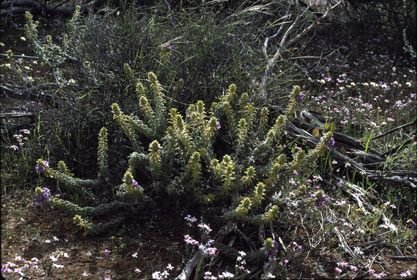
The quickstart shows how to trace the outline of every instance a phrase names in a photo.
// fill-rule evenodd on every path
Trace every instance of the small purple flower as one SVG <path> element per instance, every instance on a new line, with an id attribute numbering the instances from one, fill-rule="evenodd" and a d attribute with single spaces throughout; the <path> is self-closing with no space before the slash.
<path id="1" fill-rule="evenodd" d="M 106 248 L 103 252 L 107 258 L 111 253 L 111 251 L 107 249 Z"/>
<path id="2" fill-rule="evenodd" d="M 252 103 L 252 99 L 250 98 L 249 97 L 248 103 Z"/>
<path id="3" fill-rule="evenodd" d="M 132 185 L 135 187 L 137 187 L 138 183 L 137 181 L 133 180 L 132 181 Z"/>
<path id="4" fill-rule="evenodd" d="M 25 134 L 30 134 L 30 131 L 27 129 L 22 129 L 19 131 Z"/>
<path id="5" fill-rule="evenodd" d="M 43 166 L 36 166 L 35 169 L 36 172 L 39 173 L 44 173 L 45 169 Z"/>
<path id="6" fill-rule="evenodd" d="M 348 263 L 347 262 L 339 261 L 341 262 L 337 263 L 337 265 L 343 268 L 348 266 Z"/>
<path id="7" fill-rule="evenodd" d="M 304 94 L 300 93 L 297 97 L 297 99 L 296 97 L 297 102 L 301 103 L 303 100 L 305 96 Z"/>
<path id="8" fill-rule="evenodd" d="M 191 236 L 187 234 L 188 235 L 184 235 L 184 242 L 189 245 L 198 245 L 198 241 L 194 240 Z"/>
<path id="9" fill-rule="evenodd" d="M 216 125 L 217 123 L 217 129 L 220 130 L 221 129 L 221 125 L 219 121 L 217 121 Z"/>
<path id="10" fill-rule="evenodd" d="M 333 148 L 335 144 L 335 141 L 333 137 L 329 140 L 328 145 L 332 148 Z"/>
<path id="11" fill-rule="evenodd" d="M 39 192 L 36 193 L 40 195 L 35 196 L 35 201 L 40 204 L 43 203 L 49 203 L 51 199 L 50 198 L 50 190 L 47 188 L 43 188 L 43 193 L 41 194 L 39 194 Z"/>
<path id="12" fill-rule="evenodd" d="M 35 171 L 38 173 L 44 173 L 46 169 L 45 170 L 45 166 L 48 167 L 49 167 L 49 162 L 45 160 L 42 161 L 43 165 L 41 164 L 40 164 L 35 167 Z"/>
<path id="13" fill-rule="evenodd" d="M 337 274 L 338 272 L 338 274 L 342 272 L 342 270 L 340 268 L 336 267 L 335 270 Z"/>
<path id="14" fill-rule="evenodd" d="M 10 147 L 9 145 L 9 148 L 16 151 L 17 150 L 19 150 L 19 147 L 15 145 L 11 145 Z"/>
<path id="15" fill-rule="evenodd" d="M 212 247 L 208 247 L 210 248 L 206 248 L 204 251 L 204 252 L 206 255 L 210 255 L 212 256 L 216 255 L 217 249 L 218 248 Z"/>
<path id="16" fill-rule="evenodd" d="M 50 190 L 47 188 L 42 189 L 44 190 L 42 197 L 44 201 L 44 202 L 49 203 L 50 201 Z"/>
<path id="17" fill-rule="evenodd" d="M 139 268 L 135 268 L 134 271 L 134 272 L 138 274 L 142 272 Z"/>
<path id="18" fill-rule="evenodd" d="M 195 217 L 190 216 L 192 215 L 188 215 L 185 217 L 184 218 L 188 223 L 191 227 L 191 224 L 197 222 L 197 218 Z"/>
<path id="19" fill-rule="evenodd" d="M 13 270 L 9 268 L 9 263 L 5 264 L 3 264 L 1 271 L 2 272 L 10 273 L 14 271 Z"/>

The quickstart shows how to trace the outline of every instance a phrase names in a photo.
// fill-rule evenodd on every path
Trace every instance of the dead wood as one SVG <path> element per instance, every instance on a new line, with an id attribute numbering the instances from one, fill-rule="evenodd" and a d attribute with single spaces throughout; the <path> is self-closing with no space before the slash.
<path id="1" fill-rule="evenodd" d="M 267 61 L 266 68 L 261 82 L 260 97 L 261 100 L 267 100 L 267 81 L 271 74 L 273 68 L 275 64 L 282 56 L 283 52 L 294 46 L 297 43 L 304 38 L 318 27 L 323 20 L 327 18 L 329 12 L 339 6 L 342 1 L 338 1 L 337 3 L 332 6 L 328 7 L 324 13 L 315 21 L 292 37 L 290 35 L 294 29 L 298 26 L 301 20 L 310 9 L 312 5 L 311 3 L 310 5 L 297 15 L 285 32 L 282 36 L 277 48 L 277 49 L 271 58 L 269 56 L 267 52 L 267 48 L 269 40 L 279 35 L 284 25 L 281 25 L 278 31 L 273 35 L 266 38 L 264 44 L 263 48 L 263 52 Z M 286 14 L 284 17 L 286 20 L 290 16 L 288 8 Z M 287 24 L 291 22 L 286 22 L 283 24 Z M 296 1 L 298 6 L 299 1 Z"/>
<path id="2" fill-rule="evenodd" d="M 387 159 L 386 157 L 387 153 L 383 153 L 374 149 L 368 149 L 367 151 L 360 141 L 352 137 L 340 133 L 334 132 L 335 145 L 333 148 L 329 148 L 331 157 L 336 160 L 341 167 L 347 169 L 350 173 L 365 176 L 374 182 L 385 184 L 405 185 L 413 189 L 417 188 L 417 172 L 401 170 L 385 170 L 384 167 Z M 290 124 L 288 132 L 290 136 L 303 140 L 310 148 L 314 148 L 320 140 L 312 135 L 312 130 L 317 127 L 321 132 L 325 129 L 320 117 L 306 110 L 298 113 L 296 118 Z M 397 152 L 412 140 L 408 139 L 407 141 L 394 149 L 390 151 L 390 155 Z M 414 121 L 398 127 L 392 132 L 408 126 L 416 122 Z"/>
<path id="3" fill-rule="evenodd" d="M 375 140 L 390 134 L 394 132 L 403 128 L 409 127 L 409 126 L 413 125 L 417 125 L 417 118 L 415 118 L 414 121 L 410 122 L 406 124 L 401 125 L 383 133 L 373 137 L 371 140 Z"/>
<path id="4" fill-rule="evenodd" d="M 0 84 L 0 97 L 9 97 L 15 99 L 31 101 L 39 102 L 56 107 L 56 100 L 50 95 L 46 94 L 41 91 L 42 89 L 51 88 L 56 88 L 59 86 L 54 83 L 46 83 L 48 84 L 43 84 L 29 88 L 20 89 L 14 90 L 11 89 L 5 85 Z"/>
<path id="5" fill-rule="evenodd" d="M 25 59 L 38 60 L 39 58 L 35 56 L 31 56 L 19 55 L 12 55 L 13 58 L 20 58 Z M 0 54 L 0 57 L 4 57 L 8 58 L 9 56 L 6 54 Z"/>
<path id="6" fill-rule="evenodd" d="M 192 279 L 191 277 L 193 272 L 197 266 L 201 265 L 202 262 L 204 258 L 203 252 L 199 249 L 194 253 L 194 254 L 187 262 L 184 268 L 181 272 L 175 279 L 176 280 L 185 280 Z M 226 235 L 233 231 L 236 227 L 237 226 L 233 223 L 229 222 L 220 229 L 218 233 L 214 236 L 215 244 L 221 244 Z"/>
<path id="7" fill-rule="evenodd" d="M 25 14 L 28 10 L 31 14 L 35 14 L 45 16 L 53 14 L 61 14 L 59 15 L 69 16 L 73 14 L 75 10 L 75 6 L 61 6 L 68 1 L 64 1 L 56 5 L 48 5 L 48 1 L 46 1 L 42 4 L 40 1 L 32 0 L 18 0 L 14 1 L 5 1 L 1 3 L 0 8 L 0 16 L 15 16 Z M 107 1 L 103 0 L 94 0 L 86 4 L 81 5 L 81 13 L 88 13 L 91 11 L 96 10 L 103 5 Z"/>

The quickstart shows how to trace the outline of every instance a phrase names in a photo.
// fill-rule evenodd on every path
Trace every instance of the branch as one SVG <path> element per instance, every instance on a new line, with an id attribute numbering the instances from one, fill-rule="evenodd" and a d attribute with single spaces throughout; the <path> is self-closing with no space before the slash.
<path id="1" fill-rule="evenodd" d="M 36 101 L 40 101 L 45 102 L 50 104 L 54 104 L 54 100 L 52 96 L 41 93 L 36 94 L 34 91 L 43 88 L 58 87 L 58 85 L 53 83 L 46 83 L 48 84 L 43 84 L 29 88 L 25 89 L 17 90 L 13 90 L 5 86 L 0 84 L 0 96 L 2 95 L 7 96 L 11 98 L 25 100 Z"/>
<path id="2" fill-rule="evenodd" d="M 300 14 L 299 14 L 291 25 L 287 30 L 283 36 L 279 44 L 279 46 L 273 57 L 267 61 L 267 66 L 265 70 L 263 78 L 262 78 L 260 95 L 261 99 L 262 99 L 266 100 L 267 94 L 266 83 L 267 85 L 267 80 L 274 65 L 277 59 L 280 57 L 282 49 L 283 49 L 290 32 L 295 26 L 298 22 L 301 17 L 306 13 L 308 9 L 306 9 Z"/>
<path id="3" fill-rule="evenodd" d="M 7 1 L 6 3 L 2 3 L 1 6 L 3 8 L 7 8 L 9 4 L 10 6 L 8 9 L 2 9 L 0 12 L 0 16 L 9 15 L 19 15 L 24 14 L 27 10 L 33 14 L 39 14 L 39 13 L 43 15 L 43 12 L 52 13 L 56 13 L 66 15 L 68 16 L 73 14 L 75 10 L 75 6 L 63 7 L 57 6 L 41 5 L 37 2 L 32 0 L 21 0 L 17 2 L 21 5 L 18 7 L 11 6 L 12 2 L 13 1 Z M 104 0 L 94 0 L 89 3 L 81 5 L 81 12 L 88 13 L 92 10 L 96 9 L 106 2 Z"/>
<path id="4" fill-rule="evenodd" d="M 277 60 L 281 55 L 282 49 L 288 49 L 296 43 L 303 38 L 318 26 L 321 21 L 326 18 L 329 12 L 337 7 L 342 1 L 340 0 L 334 5 L 327 9 L 325 13 L 319 18 L 306 28 L 300 33 L 289 41 L 287 41 L 289 34 L 298 22 L 310 8 L 312 4 L 311 4 L 300 14 L 299 14 L 295 20 L 287 30 L 280 41 L 279 46 L 273 57 L 267 61 L 267 66 L 263 78 L 262 78 L 260 94 L 261 99 L 266 100 L 267 94 L 267 90 L 266 88 L 267 84 L 267 80 L 274 65 Z M 265 41 L 263 49 L 264 54 L 267 58 L 266 48 L 269 38 L 269 36 Z M 276 33 L 280 32 L 280 30 Z"/>
<path id="5" fill-rule="evenodd" d="M 297 42 L 304 37 L 315 28 L 317 27 L 322 20 L 326 18 L 329 12 L 337 7 L 343 1 L 338 1 L 336 4 L 327 9 L 325 13 L 318 19 L 305 29 L 299 34 L 291 40 L 285 45 L 286 48 L 290 48 L 292 46 Z M 308 9 L 307 7 L 306 10 Z"/>
<path id="6" fill-rule="evenodd" d="M 187 264 L 179 276 L 176 277 L 175 280 L 186 280 L 190 279 L 190 277 L 195 267 L 200 264 L 203 260 L 203 254 L 201 250 L 198 250 L 193 257 Z"/>
<path id="7" fill-rule="evenodd" d="M 340 244 L 347 254 L 348 253 L 352 258 L 356 259 L 356 255 L 354 253 L 350 248 L 347 243 L 345 238 L 340 232 L 336 226 L 334 229 L 334 230 L 339 240 Z"/>
<path id="8" fill-rule="evenodd" d="M 164 3 L 167 5 L 168 9 L 169 17 L 171 25 L 175 26 L 174 22 L 173 21 L 173 12 L 169 3 L 167 0 L 164 0 Z"/>
<path id="9" fill-rule="evenodd" d="M 265 39 L 263 48 L 263 52 L 266 58 L 267 60 L 268 58 L 267 51 L 268 41 L 278 36 L 281 32 L 285 24 L 289 22 L 285 22 L 281 24 L 280 27 L 274 35 L 270 36 Z M 284 19 L 287 18 L 291 16 L 289 13 L 289 9 L 290 7 L 291 1 L 288 1 L 288 4 L 287 9 L 285 15 L 280 19 Z"/>
<path id="10" fill-rule="evenodd" d="M 413 119 L 415 120 L 406 124 L 401 125 L 397 127 L 383 133 L 372 138 L 370 139 L 373 140 L 378 139 L 389 134 L 406 127 L 410 126 L 414 124 L 417 124 L 417 118 L 415 119 Z"/>
<path id="11" fill-rule="evenodd" d="M 26 59 L 39 60 L 39 58 L 35 56 L 18 55 L 12 55 L 13 58 L 19 58 Z M 0 57 L 10 57 L 6 54 L 0 54 Z"/>

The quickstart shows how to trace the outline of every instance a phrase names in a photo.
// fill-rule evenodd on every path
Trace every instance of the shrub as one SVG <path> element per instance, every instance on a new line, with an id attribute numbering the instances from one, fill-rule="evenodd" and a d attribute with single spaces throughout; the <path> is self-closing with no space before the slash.
<path id="1" fill-rule="evenodd" d="M 45 116 L 44 135 L 55 143 L 53 155 L 62 150 L 71 169 L 83 176 L 92 175 L 86 167 L 88 162 L 94 162 L 95 152 L 89 148 L 97 145 L 96 136 L 101 126 L 106 126 L 114 133 L 108 108 L 113 102 L 117 102 L 128 112 L 132 112 L 135 95 L 135 82 L 137 78 L 145 78 L 139 74 L 154 69 L 172 95 L 169 102 L 180 106 L 179 110 L 185 110 L 184 104 L 194 102 L 198 99 L 214 100 L 225 86 L 233 82 L 250 85 L 248 69 L 254 62 L 255 57 L 251 58 L 247 52 L 251 41 L 246 42 L 249 34 L 241 30 L 237 20 L 231 19 L 216 20 L 217 13 L 207 8 L 203 12 L 192 10 L 176 15 L 178 23 L 175 27 L 171 27 L 168 19 L 157 7 L 141 10 L 129 10 L 122 16 L 104 16 L 96 14 L 81 16 L 78 8 L 67 24 L 61 40 L 57 40 L 48 35 L 45 40 L 39 37 L 37 29 L 40 23 L 35 21 L 31 15 L 27 14 L 26 36 L 43 64 L 51 69 L 56 84 L 50 92 L 60 110 L 49 110 Z M 114 159 L 119 152 L 122 156 L 129 152 L 121 135 L 112 139 L 115 149 L 109 152 L 115 155 L 109 159 Z"/>
<path id="2" fill-rule="evenodd" d="M 279 219 L 281 209 L 285 208 L 285 196 L 294 188 L 288 182 L 289 176 L 295 172 L 309 177 L 315 168 L 315 162 L 326 151 L 326 147 L 332 136 L 332 131 L 325 134 L 315 148 L 309 151 L 301 149 L 293 155 L 287 155 L 282 146 L 288 140 L 284 132 L 297 111 L 300 88 L 296 86 L 291 93 L 285 114 L 274 117 L 264 108 L 258 108 L 248 97 L 247 93 L 238 94 L 236 87 L 233 83 L 217 102 L 213 102 L 206 110 L 206 104 L 201 100 L 189 106 L 184 116 L 176 108 L 166 108 L 167 100 L 162 88 L 154 73 L 149 72 L 147 81 L 149 87 L 145 87 L 138 79 L 136 90 L 139 109 L 132 115 L 125 114 L 117 103 L 113 103 L 111 107 L 114 121 L 119 125 L 135 150 L 128 157 L 128 167 L 119 185 L 115 187 L 108 183 L 111 175 L 108 157 L 107 128 L 102 128 L 99 134 L 97 162 L 99 167 L 97 179 L 79 179 L 67 173 L 62 162 L 59 171 L 53 168 L 40 159 L 37 164 L 46 176 L 58 180 L 65 195 L 61 197 L 51 197 L 51 203 L 56 207 L 61 208 L 74 216 L 74 222 L 88 234 L 108 233 L 110 228 L 122 222 L 132 215 L 144 215 L 152 208 L 160 211 L 206 213 L 213 211 L 219 212 L 220 224 L 235 223 L 243 223 L 254 226 L 273 223 Z M 320 205 L 326 196 L 321 190 L 311 202 Z M 69 194 L 76 194 L 81 198 L 81 203 L 71 202 Z M 121 209 L 127 205 L 136 210 L 129 214 Z M 106 222 L 98 224 L 100 217 L 106 217 Z M 264 254 L 257 252 L 255 258 L 263 258 Z M 282 193 L 284 197 L 277 198 L 276 193 Z"/>

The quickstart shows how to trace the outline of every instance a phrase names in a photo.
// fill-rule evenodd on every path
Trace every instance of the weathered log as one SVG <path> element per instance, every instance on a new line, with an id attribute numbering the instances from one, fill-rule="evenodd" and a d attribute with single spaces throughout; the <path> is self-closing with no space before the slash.
<path id="1" fill-rule="evenodd" d="M 0 16 L 13 16 L 25 14 L 28 11 L 33 14 L 39 14 L 43 16 L 46 16 L 50 14 L 59 14 L 69 16 L 73 14 L 75 10 L 75 6 L 71 6 L 63 7 L 59 4 L 55 6 L 44 4 L 40 4 L 40 1 L 30 0 L 15 1 L 20 5 L 15 6 L 14 1 L 7 1 L 1 5 Z M 105 0 L 94 0 L 86 4 L 81 5 L 81 13 L 88 13 L 91 11 L 96 10 L 105 3 Z"/>
<path id="2" fill-rule="evenodd" d="M 50 105 L 57 106 L 56 101 L 51 95 L 45 94 L 42 92 L 37 93 L 37 90 L 44 88 L 55 88 L 59 86 L 54 83 L 46 83 L 48 84 L 43 84 L 29 88 L 13 90 L 4 85 L 0 85 L 0 96 L 5 96 L 16 99 L 40 102 Z"/>

